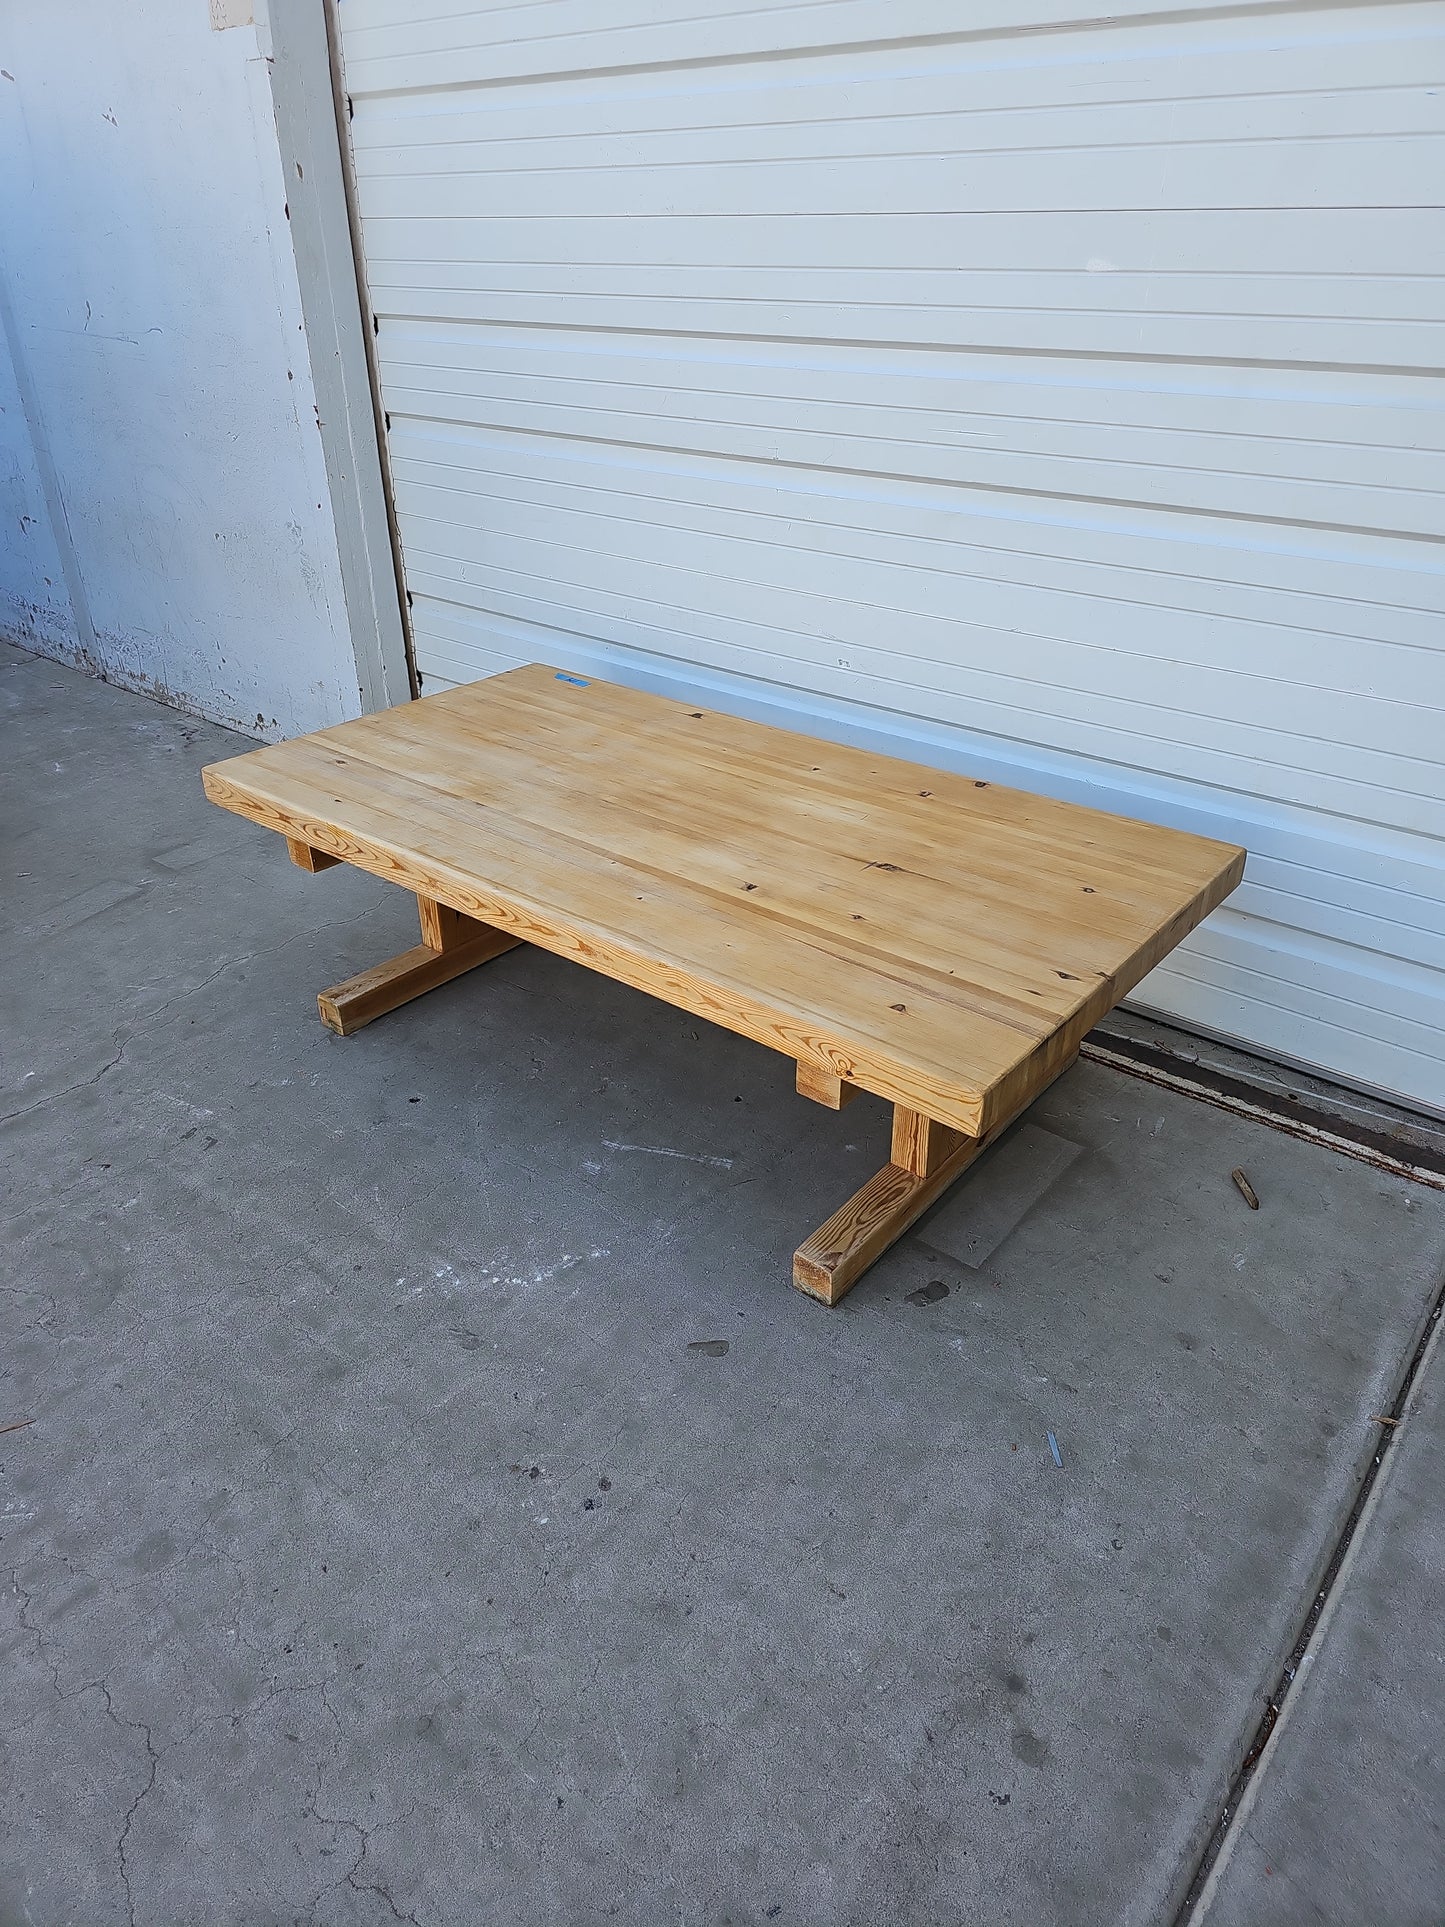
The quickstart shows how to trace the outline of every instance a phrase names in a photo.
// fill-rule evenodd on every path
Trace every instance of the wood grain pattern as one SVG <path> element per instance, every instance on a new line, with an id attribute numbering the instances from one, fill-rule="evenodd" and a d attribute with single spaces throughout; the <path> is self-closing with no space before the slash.
<path id="1" fill-rule="evenodd" d="M 492 927 L 431 898 L 419 896 L 417 900 L 422 941 L 430 949 L 440 952 L 450 952 L 485 939 L 495 939 L 503 935 Z M 513 948 L 519 940 L 507 934 L 500 949 Z M 496 949 L 491 954 L 501 954 Z"/>
<path id="2" fill-rule="evenodd" d="M 518 940 L 504 932 L 490 931 L 472 940 L 441 950 L 424 943 L 368 969 L 318 994 L 318 1007 L 323 1022 L 338 1035 L 349 1036 L 381 1016 L 516 946 Z"/>
<path id="3" fill-rule="evenodd" d="M 1005 1117 L 977 1138 L 967 1138 L 898 1107 L 895 1111 L 892 1156 L 887 1164 L 794 1253 L 793 1282 L 801 1290 L 828 1305 L 835 1305 L 868 1269 L 1016 1119 Z M 1019 1105 L 1015 1117 L 1075 1059 L 1071 1057 L 1041 1079 Z M 900 1162 L 900 1151 L 914 1162 Z"/>
<path id="4" fill-rule="evenodd" d="M 997 1132 L 976 1140 L 963 1140 L 953 1158 L 926 1178 L 889 1162 L 794 1253 L 793 1282 L 799 1289 L 829 1306 L 837 1304 L 855 1282 L 987 1147 Z"/>
<path id="5" fill-rule="evenodd" d="M 958 1149 L 961 1136 L 959 1132 L 920 1113 L 902 1106 L 895 1106 L 892 1131 L 890 1158 L 892 1163 L 920 1177 L 928 1177 Z"/>
<path id="6" fill-rule="evenodd" d="M 809 1064 L 799 1063 L 796 1068 L 796 1087 L 798 1094 L 835 1111 L 845 1108 L 859 1093 L 859 1087 L 842 1079 L 833 1073 L 820 1070 Z"/>
<path id="7" fill-rule="evenodd" d="M 303 840 L 287 837 L 287 845 L 290 859 L 296 866 L 310 873 L 317 873 L 336 866 L 342 859 L 311 846 Z"/>
<path id="8" fill-rule="evenodd" d="M 209 767 L 205 790 L 220 805 L 470 917 L 596 969 L 781 1051 L 808 1067 L 976 1137 L 1007 1118 L 1072 1057 L 1083 1034 L 1236 885 L 1244 852 L 1219 843 L 833 744 L 536 665 Z"/>

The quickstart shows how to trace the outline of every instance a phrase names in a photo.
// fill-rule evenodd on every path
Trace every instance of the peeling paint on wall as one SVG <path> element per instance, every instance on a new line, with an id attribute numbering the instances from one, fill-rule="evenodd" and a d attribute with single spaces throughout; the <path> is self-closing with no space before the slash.
<path id="1" fill-rule="evenodd" d="M 294 735 L 357 715 L 360 705 L 327 475 L 314 424 L 314 387 L 304 331 L 275 120 L 254 28 L 214 35 L 197 0 L 153 0 L 143 9 L 116 9 L 106 0 L 73 0 L 65 9 L 26 8 L 7 21 L 6 80 L 0 86 L 0 250 L 11 298 L 0 287 L 0 634 L 191 711 L 266 737 Z M 250 20 L 250 1 L 224 0 L 225 26 Z"/>

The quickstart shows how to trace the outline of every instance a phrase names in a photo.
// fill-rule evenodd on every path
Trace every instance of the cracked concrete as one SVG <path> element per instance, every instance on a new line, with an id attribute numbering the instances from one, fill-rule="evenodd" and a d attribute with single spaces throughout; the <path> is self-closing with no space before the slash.
<path id="1" fill-rule="evenodd" d="M 929 1245 L 927 1220 L 831 1315 L 788 1287 L 790 1251 L 884 1156 L 884 1107 L 864 1098 L 839 1117 L 801 1103 L 783 1060 L 535 952 L 520 949 L 346 1041 L 316 1020 L 315 990 L 416 940 L 410 903 L 358 873 L 295 871 L 279 842 L 205 805 L 197 770 L 241 741 L 44 662 L 2 649 L 5 1010 L 0 1046 L 5 1246 L 0 1421 L 34 1420 L 0 1439 L 0 1921 L 40 1923 L 453 1923 L 568 1920 L 1169 1922 L 1355 1491 L 1445 1265 L 1445 1198 L 1092 1064 L 1071 1071 L 1028 1120 L 1067 1146 L 1012 1214 L 977 1170 L 991 1254 L 979 1270 Z M 1264 1202 L 1248 1213 L 1227 1175 L 1242 1163 Z"/>
<path id="2" fill-rule="evenodd" d="M 102 1681 L 99 1689 L 104 1693 L 108 1717 L 123 1728 L 128 1726 L 144 1734 L 149 1764 L 148 1777 L 126 1811 L 116 1847 L 121 1881 L 125 1892 L 127 1920 L 134 1926 L 135 1910 L 127 1856 L 127 1845 L 135 1816 L 143 1802 L 154 1789 L 160 1758 L 154 1747 L 150 1727 L 143 1721 L 123 1722 L 115 1713 L 109 1692 Z"/>

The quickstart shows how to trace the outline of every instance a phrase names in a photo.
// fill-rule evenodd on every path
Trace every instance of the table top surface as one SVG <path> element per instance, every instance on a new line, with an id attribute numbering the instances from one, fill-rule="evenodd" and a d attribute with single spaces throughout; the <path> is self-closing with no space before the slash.
<path id="1" fill-rule="evenodd" d="M 1016 1107 L 1021 1092 L 1067 1059 L 1087 1030 L 1236 885 L 1245 853 L 1230 845 L 739 719 L 731 715 L 534 664 L 209 767 L 203 777 L 211 800 L 271 827 L 950 1124 L 977 1134 Z"/>

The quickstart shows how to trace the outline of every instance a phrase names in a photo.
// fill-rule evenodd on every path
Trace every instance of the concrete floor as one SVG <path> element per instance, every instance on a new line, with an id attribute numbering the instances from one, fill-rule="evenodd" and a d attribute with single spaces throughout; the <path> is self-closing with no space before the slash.
<path id="1" fill-rule="evenodd" d="M 278 840 L 206 805 L 197 772 L 241 740 L 17 652 L 0 650 L 5 1281 L 0 1423 L 34 1422 L 0 1436 L 1 1921 L 43 1923 L 515 1922 L 1160 1922 L 1173 1919 L 1355 1495 L 1445 1269 L 1445 1196 L 1086 1063 L 832 1314 L 789 1288 L 790 1252 L 884 1157 L 885 1110 L 869 1098 L 837 1117 L 797 1100 L 784 1060 L 544 955 L 521 949 L 343 1042 L 316 1021 L 315 990 L 416 940 L 410 900 L 358 873 L 293 870 Z M 1440 1801 L 1391 1821 L 1397 1920 L 1440 1917 Z M 1362 1645 L 1334 1669 L 1374 1758 L 1389 1754 L 1394 1705 Z M 1439 1595 L 1442 1497 L 1424 1459 L 1394 1532 Z M 1376 1820 L 1374 1786 L 1354 1776 L 1290 1836 L 1291 1869 L 1314 1854 L 1313 1830 Z M 1440 1759 L 1445 1689 L 1408 1743 Z M 1228 1177 L 1244 1164 L 1263 1202 L 1249 1213 Z"/>
<path id="2" fill-rule="evenodd" d="M 1441 1609 L 1445 1562 L 1445 1351 L 1441 1326 L 1406 1411 L 1396 1452 L 1389 1453 L 1368 1509 L 1272 1742 L 1269 1759 L 1248 1792 L 1198 1914 L 1211 1927 L 1292 1927 L 1304 1922 L 1439 1923 L 1445 1919 L 1445 1626 Z"/>

